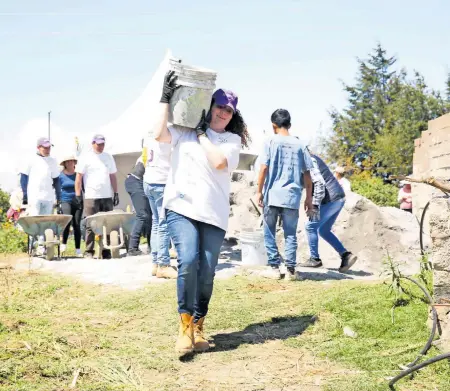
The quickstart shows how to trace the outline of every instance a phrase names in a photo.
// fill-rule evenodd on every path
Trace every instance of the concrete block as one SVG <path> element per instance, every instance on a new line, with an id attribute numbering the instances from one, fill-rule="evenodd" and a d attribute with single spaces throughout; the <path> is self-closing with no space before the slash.
<path id="1" fill-rule="evenodd" d="M 445 129 L 446 128 L 450 128 L 450 114 L 446 114 L 434 120 L 429 121 L 428 124 L 428 131 L 439 130 Z"/>

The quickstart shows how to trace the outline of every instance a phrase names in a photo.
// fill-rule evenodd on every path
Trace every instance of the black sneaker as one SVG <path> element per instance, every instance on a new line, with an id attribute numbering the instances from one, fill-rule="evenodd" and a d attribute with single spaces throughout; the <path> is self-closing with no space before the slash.
<path id="1" fill-rule="evenodd" d="M 103 250 L 102 253 L 102 259 L 110 259 L 112 258 L 110 250 Z"/>
<path id="2" fill-rule="evenodd" d="M 318 268 L 323 266 L 322 262 L 320 258 L 309 258 L 306 262 L 298 264 L 301 267 Z"/>
<path id="3" fill-rule="evenodd" d="M 342 259 L 341 264 L 339 270 L 339 272 L 343 273 L 347 271 L 355 264 L 357 260 L 357 256 L 353 254 L 350 252 L 346 252 L 342 254 L 341 259 Z"/>
<path id="4" fill-rule="evenodd" d="M 127 257 L 138 256 L 143 255 L 143 252 L 141 250 L 137 249 L 130 249 L 127 253 Z"/>

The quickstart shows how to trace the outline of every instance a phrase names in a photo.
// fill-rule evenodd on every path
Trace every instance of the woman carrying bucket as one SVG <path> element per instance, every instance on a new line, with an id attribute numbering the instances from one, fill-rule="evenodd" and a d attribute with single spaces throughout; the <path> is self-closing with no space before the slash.
<path id="1" fill-rule="evenodd" d="M 173 147 L 171 166 L 163 202 L 168 229 L 178 254 L 178 276 L 177 281 L 178 311 L 180 315 L 180 329 L 175 349 L 180 353 L 189 353 L 193 351 L 205 351 L 209 349 L 208 341 L 203 337 L 203 325 L 212 293 L 215 271 L 228 223 L 231 174 L 238 164 L 241 146 L 247 146 L 249 135 L 244 121 L 237 108 L 238 98 L 233 92 L 220 89 L 213 94 L 209 110 L 206 116 L 204 110 L 200 121 L 195 130 L 174 125 L 168 128 L 169 101 L 177 88 L 175 72 L 171 71 L 166 75 L 161 100 L 161 117 L 155 132 L 155 140 L 164 143 L 170 143 Z"/>

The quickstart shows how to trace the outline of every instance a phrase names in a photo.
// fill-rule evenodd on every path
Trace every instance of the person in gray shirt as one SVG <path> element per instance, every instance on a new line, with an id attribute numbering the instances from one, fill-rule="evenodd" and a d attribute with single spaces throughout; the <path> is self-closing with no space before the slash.
<path id="1" fill-rule="evenodd" d="M 345 272 L 349 270 L 357 260 L 356 256 L 347 250 L 331 230 L 345 203 L 345 192 L 326 164 L 317 155 L 311 154 L 311 159 L 313 163 L 311 174 L 313 185 L 313 206 L 314 212 L 308 214 L 308 220 L 305 225 L 310 251 L 310 258 L 299 266 L 316 268 L 323 266 L 319 254 L 318 244 L 319 240 L 318 234 L 334 248 L 341 258 L 341 264 L 338 272 Z"/>

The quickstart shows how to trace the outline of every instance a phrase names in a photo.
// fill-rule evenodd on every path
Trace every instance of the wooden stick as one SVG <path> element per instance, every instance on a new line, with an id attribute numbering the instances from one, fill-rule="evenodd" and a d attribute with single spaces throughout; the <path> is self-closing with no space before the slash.
<path id="1" fill-rule="evenodd" d="M 420 183 L 429 185 L 434 187 L 444 192 L 449 193 L 450 193 L 450 184 L 442 183 L 444 182 L 439 181 L 432 177 L 419 179 L 416 179 L 404 176 L 390 176 L 390 179 L 406 180 L 406 181 L 414 183 Z"/>
<path id="2" fill-rule="evenodd" d="M 69 387 L 69 388 L 73 388 L 72 389 L 76 387 L 77 380 L 79 376 L 81 370 L 80 369 L 76 369 L 73 374 L 74 376 L 73 380 Z"/>

